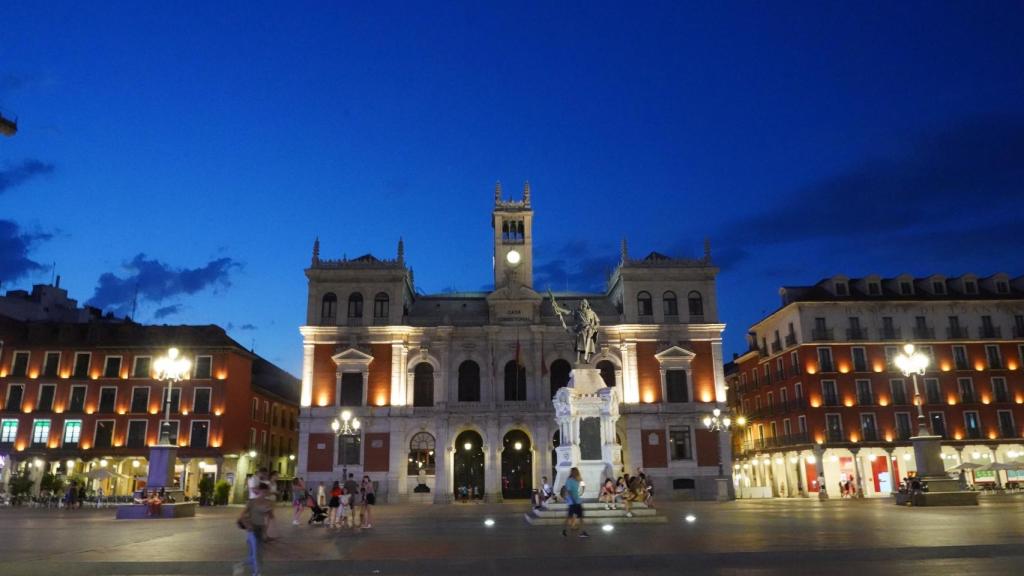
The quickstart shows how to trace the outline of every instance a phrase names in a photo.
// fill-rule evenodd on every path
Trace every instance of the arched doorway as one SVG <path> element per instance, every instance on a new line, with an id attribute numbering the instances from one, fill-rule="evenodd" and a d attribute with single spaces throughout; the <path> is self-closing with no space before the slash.
<path id="1" fill-rule="evenodd" d="M 502 494 L 504 499 L 529 498 L 532 492 L 532 458 L 531 443 L 527 434 L 521 430 L 511 430 L 504 436 L 501 460 L 502 479 Z"/>
<path id="2" fill-rule="evenodd" d="M 616 376 L 614 364 L 608 360 L 602 360 L 596 364 L 596 367 L 600 372 L 601 377 L 607 387 L 616 387 Z"/>
<path id="3" fill-rule="evenodd" d="M 459 500 L 482 499 L 484 495 L 484 481 L 485 480 L 483 442 L 482 438 L 477 432 L 469 430 L 461 433 L 457 436 L 455 443 L 453 485 L 454 496 Z"/>

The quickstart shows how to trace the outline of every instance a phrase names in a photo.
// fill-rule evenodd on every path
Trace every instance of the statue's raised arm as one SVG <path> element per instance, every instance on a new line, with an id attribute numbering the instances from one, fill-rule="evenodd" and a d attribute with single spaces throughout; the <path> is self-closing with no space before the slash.
<path id="1" fill-rule="evenodd" d="M 570 314 L 572 311 L 568 309 L 561 307 L 557 302 L 550 288 L 548 288 L 548 293 L 551 303 L 552 307 L 554 311 L 558 316 L 564 329 L 568 331 L 570 330 L 566 323 L 565 319 L 565 315 Z"/>

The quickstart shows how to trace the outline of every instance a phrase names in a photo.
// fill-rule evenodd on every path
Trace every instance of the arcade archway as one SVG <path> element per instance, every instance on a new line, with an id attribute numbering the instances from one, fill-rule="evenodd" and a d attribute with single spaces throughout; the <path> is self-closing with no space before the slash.
<path id="1" fill-rule="evenodd" d="M 468 430 L 461 433 L 456 437 L 453 464 L 454 469 L 453 478 L 453 492 L 457 500 L 483 499 L 484 495 L 485 477 L 483 443 L 482 437 L 475 431 Z"/>
<path id="2" fill-rule="evenodd" d="M 523 430 L 510 430 L 503 439 L 503 448 L 501 458 L 502 482 L 502 495 L 504 499 L 527 498 L 531 496 L 533 485 L 532 480 L 532 446 L 528 435 Z"/>

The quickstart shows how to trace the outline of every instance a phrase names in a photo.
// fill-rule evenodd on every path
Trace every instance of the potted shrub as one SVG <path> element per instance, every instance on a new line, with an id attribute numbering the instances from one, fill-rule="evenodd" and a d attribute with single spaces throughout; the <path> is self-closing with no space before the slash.
<path id="1" fill-rule="evenodd" d="M 214 503 L 217 505 L 227 505 L 229 494 L 232 486 L 225 480 L 221 480 L 216 483 L 214 490 Z"/>

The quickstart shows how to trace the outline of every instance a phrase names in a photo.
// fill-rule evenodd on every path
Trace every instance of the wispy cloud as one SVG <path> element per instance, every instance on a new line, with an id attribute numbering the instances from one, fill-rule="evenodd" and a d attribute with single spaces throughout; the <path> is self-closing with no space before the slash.
<path id="1" fill-rule="evenodd" d="M 14 221 L 0 219 L 0 282 L 12 281 L 31 273 L 47 268 L 29 257 L 30 250 L 37 244 L 52 238 L 52 234 L 43 232 L 29 232 L 24 230 Z"/>
<path id="2" fill-rule="evenodd" d="M 618 252 L 612 249 L 593 248 L 585 239 L 570 240 L 551 252 L 537 251 L 537 262 L 534 267 L 534 286 L 538 291 L 553 290 L 603 291 L 609 275 L 617 264 Z"/>
<path id="3" fill-rule="evenodd" d="M 110 310 L 118 314 L 124 314 L 130 311 L 132 302 L 137 293 L 139 300 L 160 303 L 168 299 L 182 295 L 191 295 L 209 288 L 229 287 L 231 273 L 242 265 L 228 257 L 214 260 L 199 268 L 176 268 L 140 253 L 124 265 L 125 274 L 120 276 L 110 271 L 100 276 L 93 296 L 87 303 L 105 310 Z M 176 305 L 166 307 L 165 316 L 177 312 Z"/>
<path id="4" fill-rule="evenodd" d="M 27 159 L 15 164 L 9 164 L 4 168 L 0 170 L 0 194 L 33 178 L 40 175 L 49 174 L 54 171 L 54 165 L 35 159 Z"/>
<path id="5" fill-rule="evenodd" d="M 167 306 L 158 308 L 154 314 L 154 319 L 162 319 L 172 315 L 175 315 L 181 312 L 182 308 L 181 304 L 175 304 Z"/>

